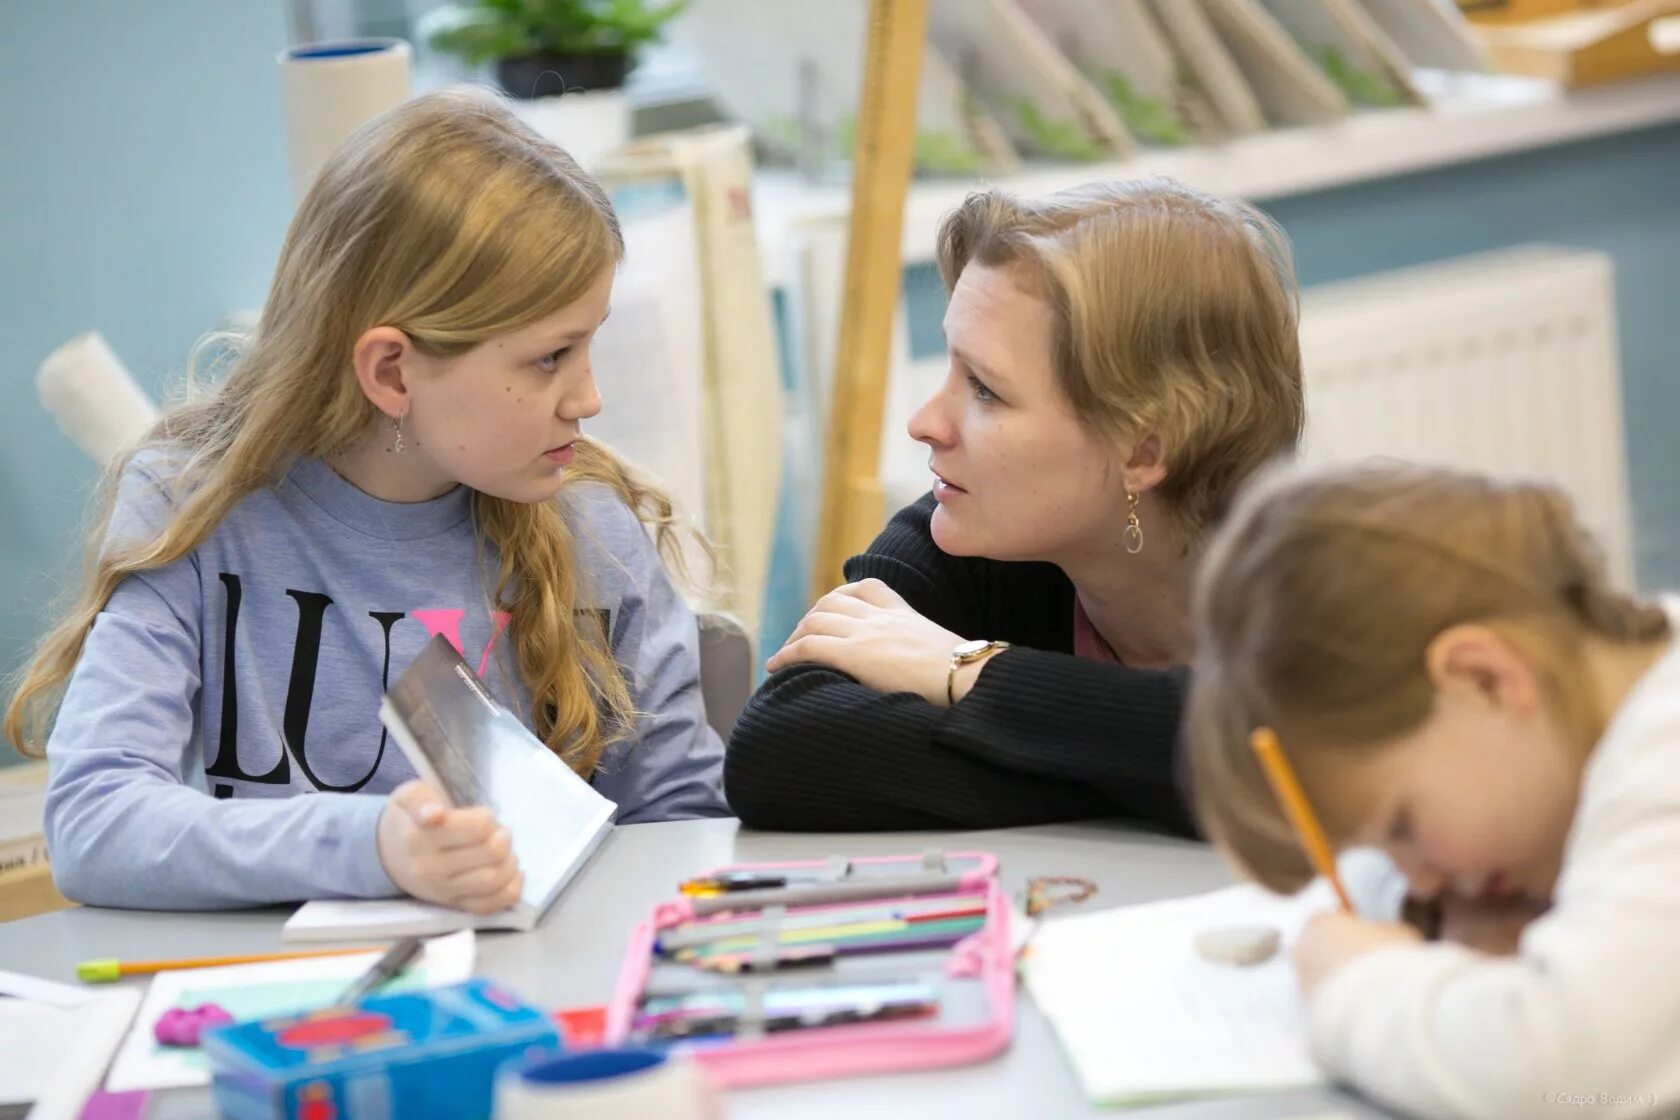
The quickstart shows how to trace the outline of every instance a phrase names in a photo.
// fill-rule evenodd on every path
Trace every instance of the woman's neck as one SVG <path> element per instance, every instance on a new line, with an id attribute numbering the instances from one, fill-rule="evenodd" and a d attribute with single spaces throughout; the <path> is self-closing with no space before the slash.
<path id="1" fill-rule="evenodd" d="M 1156 517 L 1153 536 L 1146 534 L 1145 547 L 1135 555 L 1127 552 L 1119 532 L 1087 544 L 1055 561 L 1074 585 L 1079 604 L 1100 635 L 1124 664 L 1137 668 L 1158 668 L 1187 663 L 1194 652 L 1194 630 L 1191 615 L 1191 588 L 1194 560 L 1178 534 L 1168 528 L 1168 519 Z"/>

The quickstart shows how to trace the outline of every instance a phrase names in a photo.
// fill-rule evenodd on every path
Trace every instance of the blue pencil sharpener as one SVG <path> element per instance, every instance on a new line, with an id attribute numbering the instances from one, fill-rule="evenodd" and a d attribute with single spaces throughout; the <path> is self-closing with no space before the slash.
<path id="1" fill-rule="evenodd" d="M 212 1065 L 212 1090 L 220 1113 L 231 1120 L 443 1120 L 487 1120 L 491 1116 L 495 1078 L 501 1065 L 561 1051 L 559 1036 L 551 1018 L 488 980 L 476 979 L 462 984 L 365 1000 L 352 1007 L 337 1007 L 225 1027 L 207 1033 L 201 1044 Z"/>

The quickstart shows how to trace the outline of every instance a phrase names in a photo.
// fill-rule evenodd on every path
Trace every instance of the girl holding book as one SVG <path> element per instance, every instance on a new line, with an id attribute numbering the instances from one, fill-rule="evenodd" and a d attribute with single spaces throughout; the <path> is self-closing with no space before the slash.
<path id="1" fill-rule="evenodd" d="M 606 314 L 623 238 L 605 194 L 574 162 L 486 93 L 446 91 L 417 98 L 365 125 L 330 159 L 295 214 L 258 327 L 236 350 L 225 379 L 167 414 L 109 478 L 80 595 L 26 668 L 4 718 L 8 740 L 51 761 L 46 827 L 56 881 L 69 898 L 116 907 L 211 908 L 326 897 L 410 896 L 487 913 L 517 898 L 521 881 L 505 833 L 483 808 L 452 808 L 420 782 L 376 719 L 380 695 L 434 634 L 446 637 L 538 738 L 618 805 L 623 822 L 723 814 L 720 743 L 706 723 L 698 686 L 697 627 L 643 527 L 654 526 L 663 551 L 674 543 L 671 503 L 579 428 L 601 408 L 588 348 Z"/>

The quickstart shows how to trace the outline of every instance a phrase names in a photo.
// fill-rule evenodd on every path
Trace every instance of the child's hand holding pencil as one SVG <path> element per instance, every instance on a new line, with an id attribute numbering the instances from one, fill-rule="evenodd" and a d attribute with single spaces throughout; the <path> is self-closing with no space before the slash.
<path id="1" fill-rule="evenodd" d="M 1293 956 L 1303 994 L 1309 998 L 1323 978 L 1354 957 L 1388 944 L 1422 942 L 1422 934 L 1412 925 L 1371 921 L 1358 916 L 1337 872 L 1333 848 L 1305 796 L 1274 732 L 1268 728 L 1257 728 L 1249 741 L 1281 807 L 1314 869 L 1331 884 L 1341 909 L 1316 916 L 1307 922 L 1295 944 Z"/>
<path id="2" fill-rule="evenodd" d="M 1339 967 L 1356 957 L 1376 949 L 1395 944 L 1422 944 L 1422 934 L 1410 924 L 1372 921 L 1340 910 L 1314 915 L 1304 926 L 1293 948 L 1293 958 L 1303 996 L 1310 998 L 1319 984 Z"/>

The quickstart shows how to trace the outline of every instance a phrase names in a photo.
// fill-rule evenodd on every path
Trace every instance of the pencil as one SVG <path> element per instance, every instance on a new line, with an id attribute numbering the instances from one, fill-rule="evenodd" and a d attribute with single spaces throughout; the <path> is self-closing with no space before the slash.
<path id="1" fill-rule="evenodd" d="M 81 962 L 77 967 L 77 978 L 85 983 L 111 982 L 127 976 L 144 975 L 170 970 L 188 969 L 349 955 L 382 951 L 380 947 L 355 947 L 320 950 L 283 952 L 234 956 L 143 961 L 121 961 L 117 959 L 98 959 Z"/>
<path id="2" fill-rule="evenodd" d="M 1275 795 L 1292 826 L 1304 852 L 1316 871 L 1329 882 L 1337 897 L 1343 912 L 1353 914 L 1354 909 L 1339 876 L 1329 842 L 1300 785 L 1275 733 L 1270 728 L 1260 727 L 1251 732 L 1250 742 Z"/>

